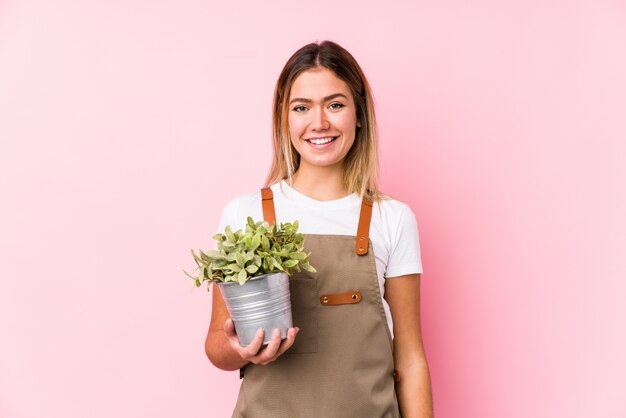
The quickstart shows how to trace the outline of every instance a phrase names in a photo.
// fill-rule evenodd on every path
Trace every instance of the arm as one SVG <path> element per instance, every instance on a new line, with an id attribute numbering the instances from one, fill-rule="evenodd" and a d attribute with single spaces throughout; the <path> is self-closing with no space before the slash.
<path id="1" fill-rule="evenodd" d="M 403 418 L 433 418 L 433 409 L 432 392 L 428 366 L 421 337 L 420 314 L 420 274 L 412 274 L 385 279 L 385 299 L 389 305 L 393 321 L 394 335 L 394 363 L 400 377 L 400 381 L 395 383 L 401 414 Z"/>
<path id="2" fill-rule="evenodd" d="M 245 360 L 232 348 L 226 335 L 225 330 L 229 325 L 225 324 L 230 317 L 218 286 L 213 284 L 211 289 L 212 293 L 212 309 L 211 320 L 207 336 L 205 342 L 205 351 L 209 359 L 213 365 L 220 369 L 230 371 L 239 369 L 250 362 Z"/>

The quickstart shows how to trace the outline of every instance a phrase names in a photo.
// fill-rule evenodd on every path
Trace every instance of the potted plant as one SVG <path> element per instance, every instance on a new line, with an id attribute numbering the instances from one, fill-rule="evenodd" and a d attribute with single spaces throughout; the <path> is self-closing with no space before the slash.
<path id="1" fill-rule="evenodd" d="M 289 278 L 295 271 L 300 272 L 301 268 L 311 272 L 317 272 L 307 259 L 310 254 L 304 253 L 304 235 L 298 232 L 298 221 L 276 224 L 271 226 L 265 221 L 256 222 L 248 215 L 245 233 L 240 230 L 233 232 L 230 226 L 226 226 L 225 233 L 218 233 L 212 237 L 217 243 L 217 249 L 206 252 L 199 250 L 199 255 L 191 250 L 198 272 L 197 276 L 184 272 L 194 280 L 197 288 L 206 282 L 208 291 L 211 283 L 219 284 L 221 293 L 234 324 L 241 346 L 250 345 L 259 327 L 265 330 L 264 344 L 268 344 L 274 328 L 281 329 L 281 339 L 287 338 L 287 330 L 293 326 L 289 285 Z"/>

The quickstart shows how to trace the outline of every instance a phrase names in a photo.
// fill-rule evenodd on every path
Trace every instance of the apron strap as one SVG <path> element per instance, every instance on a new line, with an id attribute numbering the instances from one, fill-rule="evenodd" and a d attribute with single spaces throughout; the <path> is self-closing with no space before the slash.
<path id="1" fill-rule="evenodd" d="M 263 216 L 264 220 L 268 222 L 272 227 L 276 222 L 273 199 L 273 194 L 271 189 L 272 188 L 268 187 L 261 190 L 262 200 L 262 204 Z"/>
<path id="2" fill-rule="evenodd" d="M 372 210 L 372 202 L 363 199 L 362 202 L 358 226 L 357 231 L 355 251 L 357 255 L 363 255 L 367 254 L 369 245 L 369 233 Z M 263 219 L 271 225 L 275 225 L 276 221 L 272 191 L 270 187 L 261 189 Z"/>
<path id="3" fill-rule="evenodd" d="M 357 255 L 363 255 L 367 254 L 368 250 L 369 242 L 369 235 L 370 223 L 372 212 L 372 202 L 363 199 L 362 202 L 361 209 L 358 226 L 356 240 L 356 248 L 355 250 Z"/>

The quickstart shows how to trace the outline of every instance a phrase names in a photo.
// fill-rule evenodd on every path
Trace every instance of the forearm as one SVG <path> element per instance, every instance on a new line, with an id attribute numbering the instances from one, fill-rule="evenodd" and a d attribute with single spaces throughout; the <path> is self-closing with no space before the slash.
<path id="1" fill-rule="evenodd" d="M 205 351 L 212 364 L 218 368 L 223 370 L 230 371 L 237 370 L 249 363 L 249 361 L 242 359 L 240 355 L 232 348 L 223 329 L 217 329 L 209 332 L 205 343 Z"/>
<path id="2" fill-rule="evenodd" d="M 398 372 L 400 379 L 396 384 L 396 390 L 402 418 L 434 418 L 432 392 L 429 371 L 426 361 L 414 363 L 406 368 L 399 368 Z"/>

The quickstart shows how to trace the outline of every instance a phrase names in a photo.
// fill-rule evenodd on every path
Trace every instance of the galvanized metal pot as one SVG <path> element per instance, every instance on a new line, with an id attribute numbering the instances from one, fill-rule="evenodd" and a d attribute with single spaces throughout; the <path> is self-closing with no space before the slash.
<path id="1" fill-rule="evenodd" d="M 271 338 L 273 329 L 278 327 L 281 331 L 281 339 L 287 339 L 287 332 L 293 325 L 289 285 L 289 276 L 282 272 L 276 272 L 254 277 L 250 279 L 242 285 L 237 282 L 218 283 L 227 308 L 232 320 L 241 345 L 248 346 L 254 338 L 259 327 L 264 329 L 264 345 L 268 344 Z"/>

